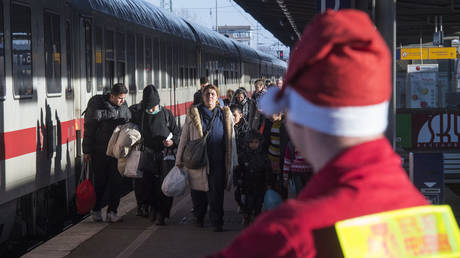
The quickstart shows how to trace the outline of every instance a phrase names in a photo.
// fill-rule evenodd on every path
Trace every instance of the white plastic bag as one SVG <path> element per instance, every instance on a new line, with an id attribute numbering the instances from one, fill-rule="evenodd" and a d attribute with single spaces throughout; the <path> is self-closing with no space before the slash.
<path id="1" fill-rule="evenodd" d="M 164 194 L 169 197 L 175 197 L 181 195 L 185 193 L 187 178 L 187 173 L 176 166 L 174 166 L 168 173 L 166 177 L 164 179 L 162 184 L 162 188 L 161 188 Z"/>
<path id="2" fill-rule="evenodd" d="M 128 156 L 125 160 L 127 161 L 123 170 L 122 166 L 123 164 L 119 162 L 123 159 L 118 159 L 118 167 L 119 171 L 123 171 L 122 176 L 132 178 L 142 178 L 143 175 L 141 170 L 139 168 L 139 164 L 141 160 L 142 151 L 139 150 L 140 146 L 136 144 L 131 150 Z"/>

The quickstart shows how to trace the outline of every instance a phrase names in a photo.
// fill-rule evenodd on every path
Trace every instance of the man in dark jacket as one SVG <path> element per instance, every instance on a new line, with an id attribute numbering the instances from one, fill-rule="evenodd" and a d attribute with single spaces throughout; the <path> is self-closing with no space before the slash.
<path id="1" fill-rule="evenodd" d="M 254 129 L 258 130 L 260 126 L 260 117 L 257 111 L 257 106 L 256 102 L 248 97 L 248 95 L 247 91 L 242 88 L 238 88 L 235 92 L 234 96 L 232 100 L 232 104 L 238 104 L 242 106 L 243 116 L 244 118 L 248 123 L 250 129 Z"/>
<path id="2" fill-rule="evenodd" d="M 124 84 L 118 83 L 113 86 L 109 94 L 101 95 L 95 95 L 89 100 L 85 114 L 83 148 L 84 158 L 85 162 L 92 161 L 92 169 L 94 174 L 96 197 L 96 203 L 92 213 L 93 220 L 96 222 L 102 221 L 101 209 L 103 206 L 103 197 L 107 188 L 109 191 L 109 201 L 106 221 L 111 222 L 116 222 L 122 219 L 116 214 L 120 200 L 120 191 L 121 177 L 117 169 L 117 160 L 106 155 L 106 150 L 111 136 L 116 126 L 126 123 L 130 120 L 131 114 L 125 101 L 128 91 Z"/>
<path id="3" fill-rule="evenodd" d="M 167 153 L 172 151 L 178 144 L 180 137 L 180 131 L 176 124 L 175 119 L 171 111 L 160 105 L 160 98 L 157 90 L 153 85 L 149 85 L 144 88 L 142 102 L 129 107 L 133 115 L 132 122 L 138 125 L 141 131 L 143 142 L 143 150 L 140 167 L 143 172 L 143 179 L 135 179 L 135 192 L 138 203 L 138 214 L 145 216 L 150 215 L 152 221 L 158 219 L 157 225 L 165 225 L 165 218 L 168 218 L 173 199 L 164 195 L 161 190 L 161 185 L 165 175 L 172 167 L 174 163 L 169 167 L 164 159 Z M 148 208 L 150 205 L 150 212 Z"/>

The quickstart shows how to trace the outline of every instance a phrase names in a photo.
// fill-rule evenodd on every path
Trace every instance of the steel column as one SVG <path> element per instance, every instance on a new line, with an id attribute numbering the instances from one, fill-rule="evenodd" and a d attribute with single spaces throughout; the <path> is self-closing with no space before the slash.
<path id="1" fill-rule="evenodd" d="M 395 148 L 396 132 L 396 0 L 375 0 L 375 5 L 372 7 L 375 11 L 375 21 L 376 26 L 382 35 L 388 46 L 391 52 L 392 56 L 392 93 L 389 110 L 389 124 L 386 132 L 386 136 L 392 144 L 393 148 Z"/>

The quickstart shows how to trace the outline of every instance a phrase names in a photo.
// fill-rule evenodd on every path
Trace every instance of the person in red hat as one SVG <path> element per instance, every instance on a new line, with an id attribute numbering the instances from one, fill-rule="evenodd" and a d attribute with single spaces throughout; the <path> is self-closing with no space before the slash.
<path id="1" fill-rule="evenodd" d="M 287 129 L 295 146 L 306 160 L 312 164 L 314 171 L 312 179 L 296 198 L 288 201 L 273 210 L 263 213 L 250 227 L 245 230 L 226 248 L 212 257 L 317 257 L 319 248 L 315 231 L 333 226 L 338 221 L 379 212 L 429 204 L 412 184 L 401 166 L 401 161 L 383 134 L 387 126 L 388 107 L 391 94 L 391 58 L 388 47 L 365 12 L 350 10 L 328 11 L 315 17 L 306 28 L 291 57 L 283 88 L 272 87 L 261 99 L 261 108 L 268 115 L 284 110 L 287 115 Z"/>

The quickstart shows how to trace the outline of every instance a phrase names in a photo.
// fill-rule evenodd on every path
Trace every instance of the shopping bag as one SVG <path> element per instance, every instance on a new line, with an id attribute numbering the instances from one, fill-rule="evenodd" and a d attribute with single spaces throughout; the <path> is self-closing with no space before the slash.
<path id="1" fill-rule="evenodd" d="M 174 166 L 164 179 L 161 188 L 164 194 L 165 195 L 169 197 L 175 197 L 181 195 L 185 193 L 187 178 L 187 173 L 176 166 Z"/>
<path id="2" fill-rule="evenodd" d="M 140 145 L 136 145 L 134 146 L 133 146 L 129 154 L 128 155 L 125 168 L 123 173 L 122 176 L 132 178 L 142 178 L 143 174 L 142 170 L 138 168 L 141 160 L 142 152 L 140 149 Z"/>
<path id="3" fill-rule="evenodd" d="M 264 205 L 263 203 L 264 210 L 269 210 L 274 208 L 280 204 L 281 204 L 283 200 L 282 199 L 280 195 L 275 191 L 271 189 L 268 189 L 265 194 L 264 199 Z"/>
<path id="4" fill-rule="evenodd" d="M 85 214 L 89 212 L 94 206 L 96 202 L 96 195 L 95 190 L 93 185 L 89 179 L 89 161 L 85 163 L 80 178 L 79 182 L 80 182 L 76 190 L 76 200 L 77 210 L 79 214 Z"/>

